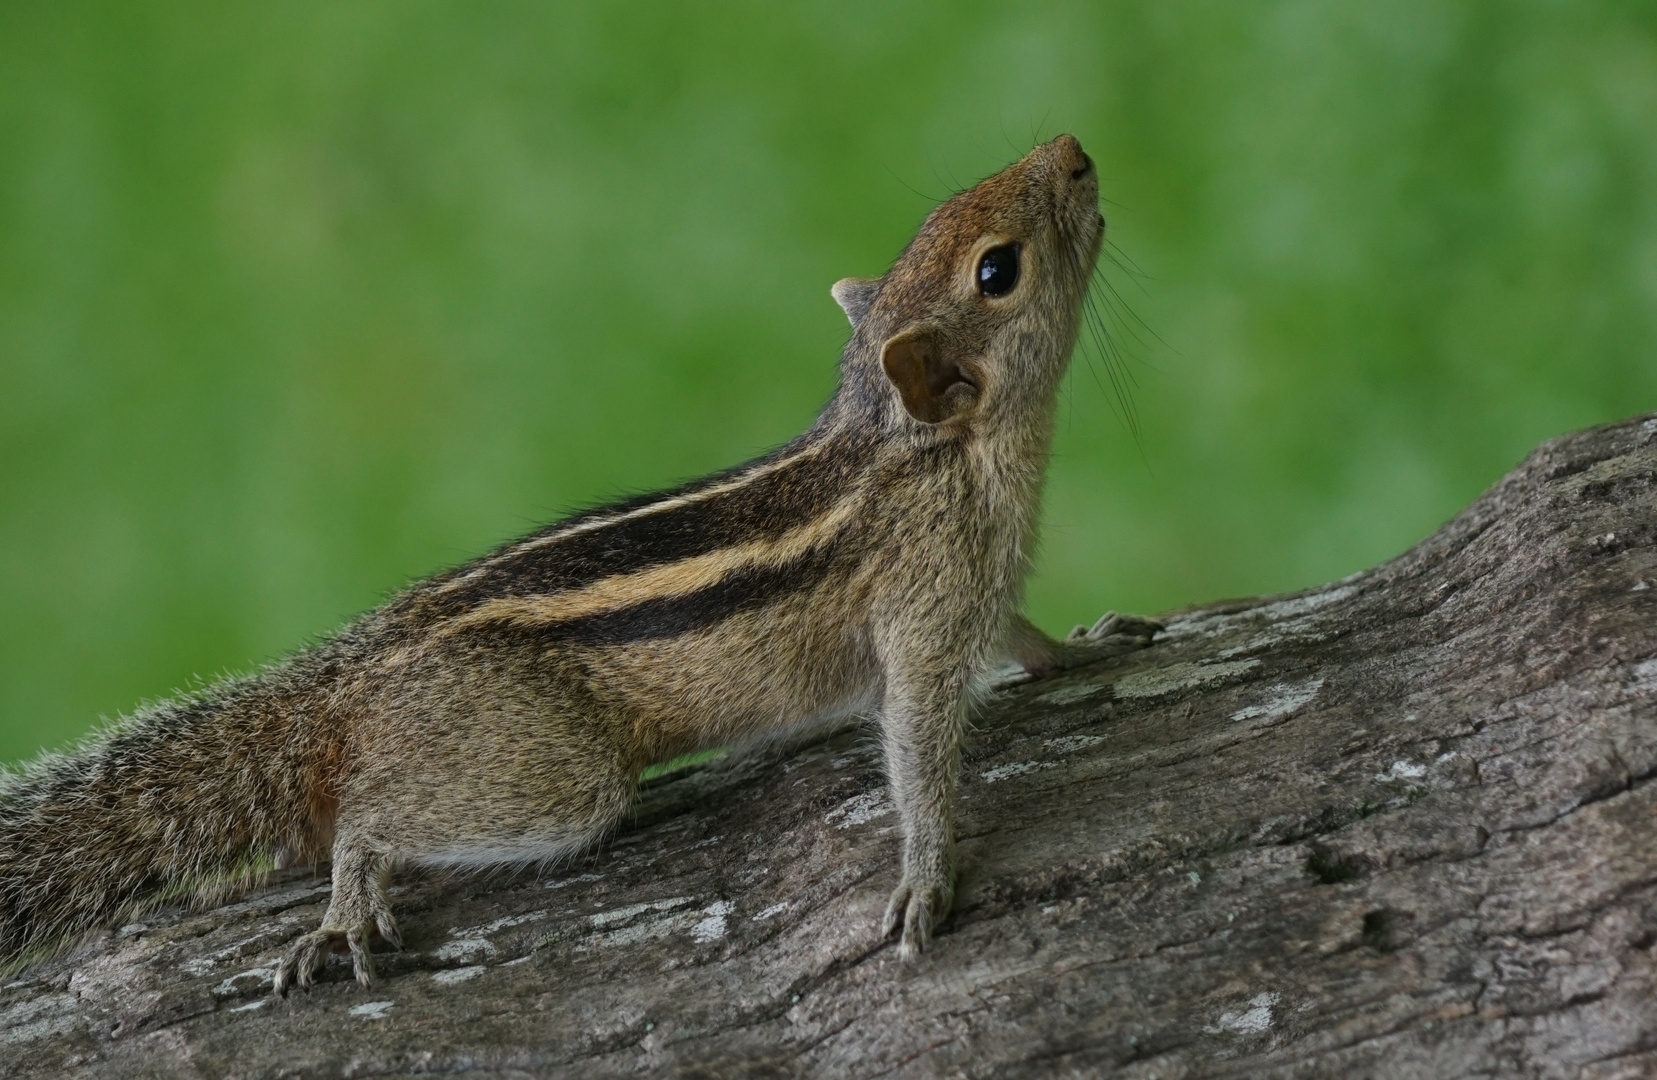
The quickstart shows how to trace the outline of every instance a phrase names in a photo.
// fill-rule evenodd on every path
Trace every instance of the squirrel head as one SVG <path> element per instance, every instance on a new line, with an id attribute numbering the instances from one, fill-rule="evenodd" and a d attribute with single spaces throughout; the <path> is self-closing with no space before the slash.
<path id="1" fill-rule="evenodd" d="M 885 408 L 892 423 L 952 431 L 985 430 L 1043 407 L 1048 412 L 1075 343 L 1083 302 L 1106 227 L 1098 208 L 1098 181 L 1092 162 L 1072 135 L 1060 135 L 1014 164 L 936 207 L 888 273 L 879 279 L 842 279 L 830 290 L 855 328 L 845 359 L 847 381 Z"/>

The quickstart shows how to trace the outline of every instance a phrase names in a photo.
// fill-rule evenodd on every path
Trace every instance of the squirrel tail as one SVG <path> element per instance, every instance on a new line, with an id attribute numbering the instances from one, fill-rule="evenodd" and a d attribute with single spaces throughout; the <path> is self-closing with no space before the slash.
<path id="1" fill-rule="evenodd" d="M 339 759 L 319 744 L 291 670 L 279 670 L 150 707 L 92 736 L 67 753 L 46 755 L 14 772 L 0 771 L 0 973 L 13 971 L 73 944 L 92 928 L 121 924 L 160 902 L 176 899 L 204 901 L 224 896 L 282 862 L 311 861 L 324 854 L 334 810 L 325 763 Z"/>

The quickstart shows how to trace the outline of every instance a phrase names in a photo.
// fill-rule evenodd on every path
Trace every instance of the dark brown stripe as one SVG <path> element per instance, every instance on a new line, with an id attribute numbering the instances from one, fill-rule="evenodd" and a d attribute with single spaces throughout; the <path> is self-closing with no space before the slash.
<path id="1" fill-rule="evenodd" d="M 528 538 L 552 537 L 519 553 L 489 556 L 421 587 L 411 599 L 441 615 L 452 615 L 489 600 L 518 596 L 548 595 L 589 585 L 601 579 L 679 561 L 740 543 L 777 538 L 790 529 L 810 522 L 838 504 L 873 451 L 869 443 L 846 439 L 830 445 L 731 490 L 676 507 L 560 537 L 555 533 L 600 516 L 623 513 L 705 489 L 776 461 L 774 454 L 687 487 L 586 512 Z M 460 586 L 443 586 L 481 565 L 484 573 Z M 806 449 L 796 445 L 786 450 L 796 453 Z"/>
<path id="2" fill-rule="evenodd" d="M 744 611 L 752 610 L 813 587 L 830 574 L 844 541 L 833 541 L 780 566 L 755 568 L 734 572 L 714 586 L 681 596 L 652 600 L 613 611 L 552 624 L 534 631 L 544 639 L 594 645 L 614 645 L 667 638 L 714 625 Z"/>

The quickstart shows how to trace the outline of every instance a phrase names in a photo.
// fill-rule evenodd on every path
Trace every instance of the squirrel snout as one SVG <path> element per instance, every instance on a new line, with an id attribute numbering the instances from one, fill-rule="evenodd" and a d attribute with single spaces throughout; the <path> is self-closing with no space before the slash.
<path id="1" fill-rule="evenodd" d="M 1093 161 L 1084 151 L 1076 138 L 1068 134 L 1061 134 L 1050 142 L 1053 164 L 1059 169 L 1065 170 L 1073 180 L 1080 180 L 1091 172 L 1094 167 Z"/>

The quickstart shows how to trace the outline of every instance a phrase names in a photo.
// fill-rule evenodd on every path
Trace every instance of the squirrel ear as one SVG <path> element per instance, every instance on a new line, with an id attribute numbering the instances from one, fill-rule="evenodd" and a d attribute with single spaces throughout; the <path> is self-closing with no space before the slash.
<path id="1" fill-rule="evenodd" d="M 945 356 L 937 334 L 931 328 L 920 326 L 910 328 L 888 339 L 882 349 L 881 364 L 888 378 L 898 390 L 906 409 L 916 420 L 930 424 L 943 422 L 969 409 L 978 399 L 978 387 L 959 363 Z"/>
<path id="2" fill-rule="evenodd" d="M 880 284 L 880 279 L 845 278 L 836 282 L 831 288 L 831 295 L 841 307 L 855 329 L 873 303 Z"/>

